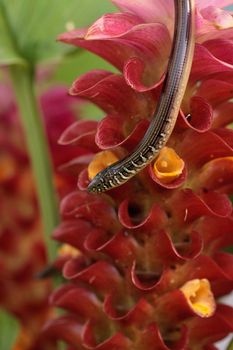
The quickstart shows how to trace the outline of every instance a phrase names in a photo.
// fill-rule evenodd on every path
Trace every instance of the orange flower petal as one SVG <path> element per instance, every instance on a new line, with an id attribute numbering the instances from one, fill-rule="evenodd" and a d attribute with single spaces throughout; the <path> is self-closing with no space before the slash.
<path id="1" fill-rule="evenodd" d="M 88 176 L 91 181 L 100 171 L 101 171 L 112 164 L 118 161 L 119 160 L 115 154 L 113 152 L 109 151 L 102 151 L 95 155 L 95 156 L 91 162 L 88 167 Z"/>
<path id="2" fill-rule="evenodd" d="M 181 291 L 184 295 L 189 305 L 195 313 L 201 317 L 208 317 L 212 316 L 215 311 L 216 306 L 214 298 L 211 290 L 209 281 L 206 279 L 195 279 L 190 281 L 189 281 L 183 285 L 180 289 Z"/>
<path id="3" fill-rule="evenodd" d="M 76 257 L 80 255 L 80 251 L 77 249 L 68 244 L 63 244 L 58 250 L 58 255 L 61 256 L 70 255 L 68 256 Z"/>
<path id="4" fill-rule="evenodd" d="M 209 166 L 213 164 L 218 164 L 216 163 L 223 161 L 221 160 L 225 160 L 232 161 L 233 163 L 233 157 L 231 156 L 227 156 L 229 157 L 222 157 L 216 158 L 212 160 L 208 161 L 210 162 L 205 163 L 205 164 L 203 167 L 204 172 Z"/>
<path id="5" fill-rule="evenodd" d="M 13 157 L 5 154 L 0 156 L 0 182 L 3 182 L 11 178 L 15 175 L 16 171 L 16 166 Z"/>
<path id="6" fill-rule="evenodd" d="M 181 159 L 173 149 L 168 147 L 164 147 L 160 152 L 158 157 L 155 162 L 153 166 L 153 170 L 155 175 L 161 182 L 165 183 L 169 183 L 171 182 L 181 175 L 185 165 L 184 161 Z"/>
<path id="7" fill-rule="evenodd" d="M 15 343 L 12 348 L 12 350 L 26 350 L 30 348 L 32 344 L 32 340 L 30 335 L 29 334 L 26 330 L 25 328 L 22 328 L 19 333 L 16 339 Z"/>

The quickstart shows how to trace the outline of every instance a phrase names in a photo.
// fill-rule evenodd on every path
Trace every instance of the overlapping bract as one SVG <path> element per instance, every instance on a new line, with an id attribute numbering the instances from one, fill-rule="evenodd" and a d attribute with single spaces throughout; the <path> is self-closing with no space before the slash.
<path id="1" fill-rule="evenodd" d="M 72 257 L 72 251 L 67 253 L 63 269 L 64 276 L 69 282 L 56 291 L 51 298 L 52 304 L 67 310 L 66 315 L 46 325 L 43 332 L 52 339 L 63 339 L 74 349 L 139 349 L 213 349 L 213 343 L 233 331 L 233 309 L 220 303 L 215 307 L 212 295 L 217 299 L 232 290 L 233 257 L 222 250 L 233 243 L 233 228 L 232 206 L 229 197 L 233 190 L 233 131 L 228 127 L 233 120 L 233 74 L 232 55 L 233 21 L 230 13 L 217 7 L 229 5 L 232 1 L 196 1 L 196 48 L 191 74 L 175 129 L 167 145 L 166 153 L 156 166 L 164 169 L 158 173 L 152 164 L 127 183 L 100 196 L 85 192 L 91 177 L 87 167 L 97 156 L 101 163 L 106 156 L 101 157 L 101 152 L 113 152 L 117 158 L 121 158 L 133 149 L 144 134 L 155 109 L 159 96 L 171 46 L 173 22 L 173 1 L 147 0 L 113 0 L 123 12 L 103 16 L 88 29 L 71 31 L 60 36 L 61 41 L 87 49 L 101 56 L 117 67 L 122 72 L 118 74 L 100 70 L 94 70 L 78 78 L 70 89 L 71 95 L 82 97 L 96 104 L 106 112 L 106 117 L 98 123 L 93 121 L 79 121 L 65 130 L 60 140 L 60 144 L 84 147 L 90 151 L 87 155 L 79 155 L 66 166 L 76 170 L 78 175 L 78 189 L 65 197 L 61 203 L 62 223 L 54 233 L 54 238 L 76 248 L 78 253 Z M 170 168 L 176 175 L 170 176 Z"/>

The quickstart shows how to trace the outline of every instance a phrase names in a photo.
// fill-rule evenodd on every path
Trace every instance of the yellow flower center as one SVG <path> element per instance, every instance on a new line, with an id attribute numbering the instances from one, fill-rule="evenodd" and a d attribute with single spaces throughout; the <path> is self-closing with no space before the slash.
<path id="1" fill-rule="evenodd" d="M 67 255 L 72 257 L 76 257 L 80 255 L 80 251 L 74 247 L 70 246 L 72 245 L 67 244 L 63 244 L 58 250 L 58 255 L 61 256 L 65 256 Z"/>
<path id="2" fill-rule="evenodd" d="M 88 167 L 88 176 L 91 181 L 100 171 L 101 171 L 112 164 L 118 161 L 119 159 L 113 152 L 109 151 L 102 151 L 95 155 L 95 156 L 91 162 Z"/>
<path id="3" fill-rule="evenodd" d="M 169 183 L 171 182 L 181 175 L 184 168 L 185 163 L 184 162 L 177 154 L 173 149 L 168 147 L 164 147 L 160 152 L 158 157 L 154 163 L 153 168 L 154 173 L 157 178 L 162 182 L 165 183 Z"/>
<path id="4" fill-rule="evenodd" d="M 196 279 L 189 281 L 183 285 L 180 289 L 181 291 L 184 295 L 189 305 L 195 313 L 199 315 L 201 317 L 208 317 L 212 316 L 215 310 L 216 306 L 214 298 L 211 290 L 209 281 L 206 279 Z"/>

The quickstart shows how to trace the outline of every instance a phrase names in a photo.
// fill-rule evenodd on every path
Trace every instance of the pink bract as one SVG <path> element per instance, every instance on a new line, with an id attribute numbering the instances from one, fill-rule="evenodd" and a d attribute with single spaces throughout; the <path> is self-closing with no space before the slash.
<path id="1" fill-rule="evenodd" d="M 219 304 L 218 298 L 230 292 L 233 287 L 233 259 L 231 254 L 221 251 L 233 243 L 232 226 L 232 204 L 229 198 L 233 193 L 233 134 L 229 124 L 233 122 L 233 68 L 232 53 L 233 25 L 231 13 L 223 8 L 233 1 L 196 1 L 196 47 L 191 73 L 176 125 L 167 145 L 183 162 L 184 166 L 178 176 L 168 182 L 156 174 L 152 164 L 125 184 L 100 196 L 85 192 L 91 176 L 88 161 L 91 165 L 106 152 L 112 152 L 119 160 L 133 150 L 146 131 L 158 102 L 170 52 L 173 32 L 173 1 L 151 0 L 113 0 L 121 12 L 103 16 L 87 29 L 76 30 L 60 35 L 59 40 L 91 51 L 105 59 L 120 70 L 118 74 L 100 70 L 93 70 L 76 79 L 69 91 L 74 99 L 80 97 L 98 105 L 107 115 L 100 121 L 75 123 L 65 130 L 59 141 L 64 145 L 80 145 L 87 149 L 87 157 L 77 156 L 69 167 L 76 165 L 78 189 L 67 195 L 61 202 L 62 224 L 54 231 L 54 238 L 78 249 L 78 256 L 69 256 L 63 265 L 63 276 L 69 281 L 51 295 L 51 303 L 65 309 L 67 315 L 46 325 L 45 334 L 53 339 L 60 339 L 79 349 L 115 349 L 119 350 L 188 349 L 213 350 L 215 341 L 223 338 L 233 330 L 232 324 L 233 312 L 232 307 Z M 165 168 L 173 164 L 175 158 L 167 157 Z M 201 286 L 199 290 L 190 289 L 186 285 Z M 74 301 L 82 297 L 85 303 Z"/>

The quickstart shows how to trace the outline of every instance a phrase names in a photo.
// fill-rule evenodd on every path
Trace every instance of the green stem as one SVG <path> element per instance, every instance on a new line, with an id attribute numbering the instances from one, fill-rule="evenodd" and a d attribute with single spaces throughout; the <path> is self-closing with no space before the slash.
<path id="1" fill-rule="evenodd" d="M 51 234 L 54 228 L 58 223 L 58 216 L 57 203 L 52 177 L 51 163 L 49 157 L 49 152 L 46 139 L 41 115 L 37 103 L 34 87 L 34 75 L 32 71 L 29 67 L 17 66 L 12 66 L 10 69 L 13 84 L 22 122 L 24 129 L 32 166 L 36 183 L 38 198 L 44 226 L 45 236 L 45 241 L 47 248 L 49 261 L 52 261 L 56 255 L 56 244 L 51 239 Z"/>
<path id="2" fill-rule="evenodd" d="M 226 350 L 233 350 L 233 338 L 232 338 L 229 344 L 230 345 L 228 345 Z"/>

